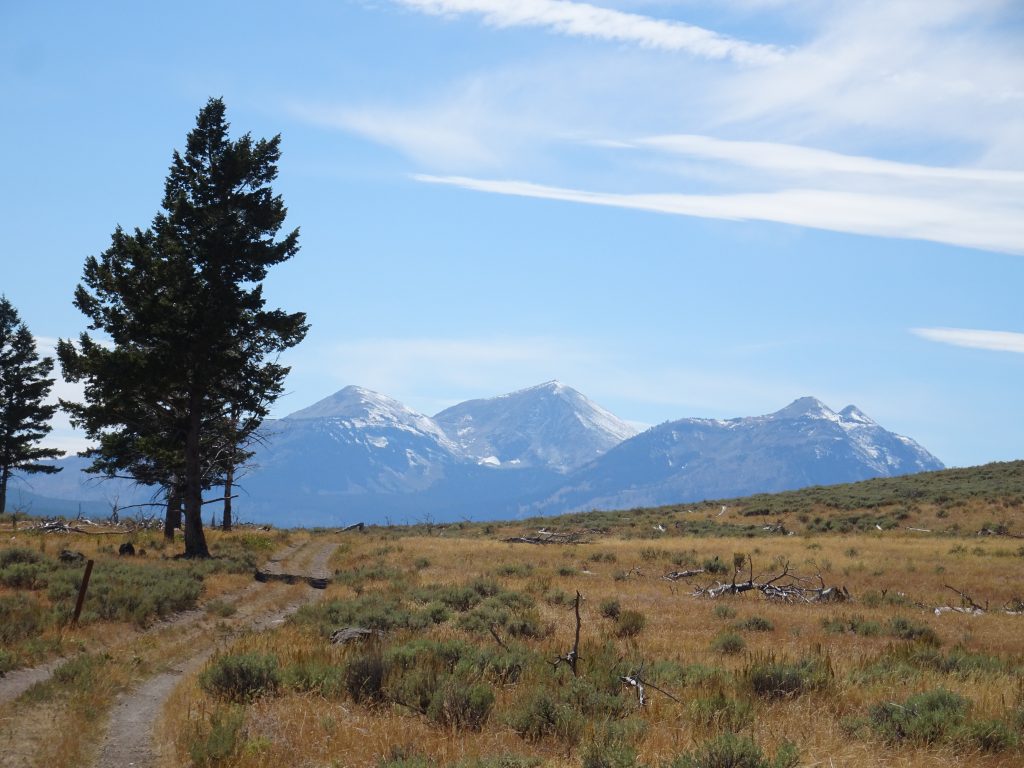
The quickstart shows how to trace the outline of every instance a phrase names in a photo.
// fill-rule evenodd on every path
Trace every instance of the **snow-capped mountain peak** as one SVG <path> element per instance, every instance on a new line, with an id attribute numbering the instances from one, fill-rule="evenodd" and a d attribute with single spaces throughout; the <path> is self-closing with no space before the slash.
<path id="1" fill-rule="evenodd" d="M 839 421 L 839 416 L 820 400 L 811 396 L 806 396 L 797 399 L 785 407 L 769 416 L 770 418 L 781 419 L 823 418 L 832 421 Z"/>
<path id="2" fill-rule="evenodd" d="M 860 424 L 868 426 L 877 426 L 876 422 L 865 414 L 854 405 L 851 404 L 842 409 L 839 413 L 844 422 Z"/>
<path id="3" fill-rule="evenodd" d="M 464 402 L 443 411 L 433 418 L 466 453 L 488 461 L 492 465 L 516 465 L 545 467 L 564 472 L 590 461 L 621 442 L 636 434 L 637 430 L 594 403 L 576 390 L 556 380 L 495 397 Z"/>
<path id="4" fill-rule="evenodd" d="M 409 408 L 395 399 L 362 387 L 350 385 L 308 407 L 288 415 L 284 420 L 326 419 L 342 421 L 354 428 L 380 427 L 395 428 L 418 432 L 431 436 L 443 443 L 449 443 L 447 436 L 434 420 Z"/>

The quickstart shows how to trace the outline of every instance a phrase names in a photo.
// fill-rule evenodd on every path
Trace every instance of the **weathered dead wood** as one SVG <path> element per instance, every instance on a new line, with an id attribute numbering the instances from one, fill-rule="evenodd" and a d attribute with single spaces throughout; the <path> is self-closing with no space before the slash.
<path id="1" fill-rule="evenodd" d="M 342 532 L 357 531 L 363 531 L 365 527 L 365 523 L 359 522 L 347 526 L 342 528 Z"/>
<path id="2" fill-rule="evenodd" d="M 643 664 L 639 670 L 628 674 L 619 678 L 623 683 L 632 687 L 636 691 L 639 707 L 645 706 L 647 700 L 646 693 L 646 688 L 650 688 L 661 693 L 676 702 L 681 703 L 677 697 L 643 678 Z"/>
<path id="3" fill-rule="evenodd" d="M 490 633 L 499 646 L 506 651 L 509 650 L 508 646 L 502 639 L 497 630 L 499 625 L 492 623 L 489 628 Z"/>
<path id="4" fill-rule="evenodd" d="M 352 642 L 358 642 L 369 638 L 378 637 L 383 637 L 384 633 L 380 630 L 360 627 L 348 627 L 335 630 L 330 636 L 330 642 L 333 644 L 344 644 Z"/>
<path id="5" fill-rule="evenodd" d="M 988 612 L 988 602 L 987 600 L 984 607 L 979 604 L 969 595 L 963 591 L 949 585 L 944 585 L 944 587 L 959 595 L 962 603 L 958 606 L 940 606 L 934 609 L 935 615 L 940 615 L 946 612 L 954 612 L 975 615 L 984 614 Z M 1011 613 L 1009 610 L 1004 612 Z"/>
<path id="6" fill-rule="evenodd" d="M 550 664 L 556 669 L 558 664 L 564 662 L 569 665 L 573 673 L 574 677 L 578 677 L 578 671 L 577 666 L 579 659 L 578 653 L 581 628 L 581 623 L 580 604 L 583 598 L 577 589 L 574 605 L 575 609 L 575 635 L 573 647 L 565 656 L 560 656 Z"/>
<path id="7" fill-rule="evenodd" d="M 817 578 L 819 583 L 818 587 L 811 586 L 811 580 L 790 572 L 790 563 L 786 562 L 781 572 L 767 579 L 762 576 L 753 577 L 753 565 L 749 556 L 737 555 L 734 558 L 734 569 L 732 581 L 728 583 L 719 582 L 714 585 L 699 587 L 693 592 L 694 596 L 714 599 L 729 594 L 738 594 L 756 590 L 761 592 L 766 599 L 777 600 L 785 602 L 840 602 L 853 599 L 846 587 L 827 586 L 819 571 Z M 737 581 L 738 573 L 745 563 L 749 566 L 747 581 Z"/>
<path id="8" fill-rule="evenodd" d="M 988 611 L 988 600 L 984 607 L 975 602 L 971 596 L 962 591 L 947 584 L 943 586 L 952 591 L 960 596 L 963 606 L 968 607 L 974 612 L 982 613 Z"/>
<path id="9" fill-rule="evenodd" d="M 502 540 L 508 543 L 549 544 L 568 544 L 585 543 L 585 535 L 591 531 L 576 531 L 562 532 L 548 531 L 545 529 L 540 529 L 533 535 L 526 535 L 507 538 Z"/>
<path id="10" fill-rule="evenodd" d="M 675 571 L 665 574 L 663 578 L 670 581 L 676 581 L 680 579 L 689 578 L 706 572 L 704 568 L 689 570 Z"/>
<path id="11" fill-rule="evenodd" d="M 998 536 L 1019 539 L 1024 539 L 1024 534 L 1016 534 L 1011 532 L 1007 527 L 1001 525 L 994 528 L 984 527 L 977 532 L 977 536 Z"/>
<path id="12" fill-rule="evenodd" d="M 619 678 L 624 683 L 634 688 L 636 692 L 638 701 L 638 706 L 642 708 L 646 705 L 645 688 L 638 676 L 627 675 Z"/>

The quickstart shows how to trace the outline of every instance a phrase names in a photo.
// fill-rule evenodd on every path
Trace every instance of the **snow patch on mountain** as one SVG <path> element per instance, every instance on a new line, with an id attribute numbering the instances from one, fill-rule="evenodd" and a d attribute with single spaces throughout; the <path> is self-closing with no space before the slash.
<path id="1" fill-rule="evenodd" d="M 453 451 L 459 451 L 456 446 L 433 419 L 410 409 L 395 399 L 355 385 L 348 386 L 308 407 L 288 415 L 282 421 L 292 421 L 316 419 L 324 419 L 337 422 L 353 429 L 370 430 L 382 428 L 402 430 L 428 436 Z M 371 438 L 377 440 L 376 447 L 383 447 L 387 444 L 384 436 L 376 435 Z M 383 439 L 384 445 L 378 443 Z"/>
<path id="2" fill-rule="evenodd" d="M 574 389 L 558 381 L 551 381 L 492 398 L 470 400 L 438 413 L 434 418 L 447 435 L 464 453 L 492 466 L 508 465 L 542 467 L 564 473 L 595 459 L 611 448 L 636 434 L 636 429 L 596 404 Z"/>

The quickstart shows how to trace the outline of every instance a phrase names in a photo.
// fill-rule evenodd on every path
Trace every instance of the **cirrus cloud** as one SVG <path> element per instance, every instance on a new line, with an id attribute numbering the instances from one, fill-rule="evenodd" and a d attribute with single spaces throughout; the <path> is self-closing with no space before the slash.
<path id="1" fill-rule="evenodd" d="M 932 341 L 962 347 L 1005 352 L 1024 353 L 1024 333 L 1004 331 L 952 328 L 915 328 L 910 331 L 919 337 Z"/>
<path id="2" fill-rule="evenodd" d="M 762 64 L 779 61 L 783 56 L 782 50 L 775 46 L 738 40 L 695 25 L 650 17 L 568 0 L 411 0 L 396 0 L 400 5 L 429 14 L 448 16 L 472 14 L 481 16 L 485 24 L 495 27 L 541 27 L 563 35 L 634 44 L 646 48 L 686 53 L 708 59 L 730 59 L 743 64 Z"/>

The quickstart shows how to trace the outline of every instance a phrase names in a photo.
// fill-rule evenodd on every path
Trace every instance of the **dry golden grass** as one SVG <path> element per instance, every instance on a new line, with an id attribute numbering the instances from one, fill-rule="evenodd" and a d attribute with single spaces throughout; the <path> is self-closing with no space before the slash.
<path id="1" fill-rule="evenodd" d="M 304 586 L 262 585 L 267 588 L 254 592 L 251 574 L 215 573 L 206 576 L 199 612 L 183 621 L 155 622 L 146 631 L 133 624 L 99 621 L 75 627 L 49 626 L 36 644 L 42 649 L 65 654 L 70 661 L 87 660 L 87 672 L 67 680 L 53 679 L 28 691 L 16 701 L 0 707 L 0 766 L 86 766 L 101 734 L 103 721 L 117 694 L 174 663 L 188 660 L 198 649 L 228 640 L 234 630 L 260 614 L 274 611 L 295 598 Z M 30 535 L 22 530 L 15 544 L 51 554 L 69 547 L 96 561 L 96 568 L 117 560 L 116 547 L 112 553 L 108 537 L 73 534 L 68 536 Z M 223 533 L 216 531 L 207 534 L 213 548 L 240 536 L 261 536 L 277 547 L 280 536 L 267 532 Z M 171 554 L 155 536 L 146 536 L 147 553 L 133 562 L 158 561 Z M 237 612 L 228 618 L 206 615 L 201 608 L 212 599 L 237 604 Z M 269 545 L 256 547 L 260 551 L 272 549 Z M 307 538 L 307 534 L 299 534 L 295 540 Z M 45 601 L 45 591 L 37 597 Z M 16 591 L 4 589 L 0 594 Z"/>
<path id="2" fill-rule="evenodd" d="M 976 716 L 1004 717 L 1017 700 L 1024 643 L 1021 617 L 994 612 L 981 616 L 950 613 L 935 617 L 931 607 L 960 604 L 946 583 L 996 607 L 1024 595 L 1022 560 L 1015 541 L 905 531 L 763 537 L 690 538 L 678 536 L 636 539 L 593 534 L 588 544 L 535 546 L 503 543 L 500 537 L 523 532 L 519 526 L 470 526 L 429 536 L 401 535 L 384 529 L 351 535 L 352 547 L 339 558 L 338 569 L 349 573 L 377 566 L 382 579 L 349 579 L 349 586 L 335 585 L 327 599 L 374 595 L 408 596 L 415 587 L 431 584 L 462 584 L 484 576 L 532 597 L 542 621 L 555 629 L 550 636 L 522 642 L 549 661 L 571 648 L 574 625 L 572 604 L 551 599 L 554 592 L 584 595 L 580 675 L 592 675 L 587 650 L 611 641 L 624 659 L 720 669 L 718 682 L 663 684 L 679 703 L 649 689 L 649 706 L 632 714 L 646 722 L 646 731 L 635 743 L 640 764 L 658 766 L 717 733 L 694 720 L 691 703 L 718 690 L 753 702 L 754 721 L 743 729 L 770 753 L 786 738 L 799 746 L 802 766 L 1016 766 L 1023 754 L 1015 749 L 991 755 L 963 745 L 889 747 L 867 733 L 853 733 L 844 723 L 865 716 L 872 703 L 903 700 L 915 693 L 942 687 L 969 697 Z M 592 722 L 580 743 L 570 747 L 554 738 L 526 742 L 507 724 L 505 716 L 535 687 L 567 685 L 567 667 L 530 669 L 517 683 L 497 689 L 493 713 L 483 730 L 451 732 L 398 705 L 362 706 L 346 698 L 284 691 L 246 706 L 237 753 L 217 764 L 239 768 L 263 766 L 377 766 L 396 753 L 428 756 L 436 765 L 453 765 L 473 758 L 514 754 L 539 758 L 545 765 L 578 766 L 586 743 L 598 729 Z M 731 565 L 735 552 L 751 557 L 755 575 L 777 573 L 786 561 L 795 572 L 850 589 L 854 603 L 821 605 L 772 603 L 755 592 L 712 600 L 694 597 L 693 586 L 715 580 L 707 574 L 672 584 L 661 577 L 684 562 L 700 563 L 716 555 Z M 918 668 L 911 676 L 854 677 L 872 662 L 909 644 L 886 634 L 887 623 L 897 616 L 935 631 L 943 654 L 959 646 L 972 653 L 993 655 L 1007 665 L 1000 671 L 958 675 Z M 834 676 L 828 689 L 773 702 L 746 695 L 739 680 L 741 671 L 763 653 L 792 658 L 813 654 L 826 655 Z M 303 657 L 342 667 L 350 650 L 333 647 L 308 626 L 288 626 L 239 641 L 231 653 L 273 653 L 283 667 Z M 166 733 L 177 733 L 176 751 L 168 764 L 189 765 L 191 746 L 209 730 L 209 716 L 224 706 L 191 681 L 179 690 L 167 712 Z M 618 638 L 611 621 L 600 616 L 599 605 L 610 598 L 645 615 L 646 625 L 636 638 Z M 725 656 L 711 645 L 719 634 L 753 615 L 768 620 L 775 628 L 765 632 L 738 631 L 747 644 L 744 653 Z M 822 622 L 856 615 L 882 626 L 877 636 L 827 632 Z M 480 645 L 496 644 L 489 636 L 458 630 L 449 622 L 425 631 L 434 639 L 458 637 Z M 722 619 L 717 607 L 729 606 L 736 616 Z M 980 519 L 994 516 L 980 506 L 971 513 Z"/>

